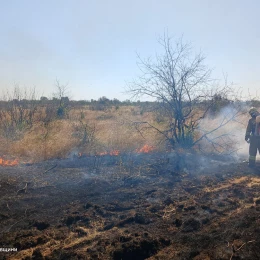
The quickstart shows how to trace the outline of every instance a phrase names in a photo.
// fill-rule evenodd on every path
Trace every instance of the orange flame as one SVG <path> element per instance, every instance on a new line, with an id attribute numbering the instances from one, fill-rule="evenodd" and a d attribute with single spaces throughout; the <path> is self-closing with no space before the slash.
<path id="1" fill-rule="evenodd" d="M 109 154 L 113 156 L 117 156 L 121 153 L 120 152 L 119 150 L 114 150 L 109 153 Z"/>
<path id="2" fill-rule="evenodd" d="M 138 150 L 137 148 L 136 152 L 139 153 L 149 153 L 155 150 L 156 149 L 152 146 L 145 144 L 142 148 Z"/>
<path id="3" fill-rule="evenodd" d="M 6 160 L 0 157 L 0 165 L 3 166 L 14 166 L 18 165 L 18 160 L 17 159 L 13 160 Z"/>

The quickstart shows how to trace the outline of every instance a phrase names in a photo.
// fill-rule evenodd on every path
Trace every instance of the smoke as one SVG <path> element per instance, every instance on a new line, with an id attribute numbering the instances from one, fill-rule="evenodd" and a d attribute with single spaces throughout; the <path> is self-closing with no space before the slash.
<path id="1" fill-rule="evenodd" d="M 231 104 L 221 109 L 216 115 L 207 117 L 200 122 L 199 129 L 200 133 L 205 136 L 202 142 L 202 146 L 204 150 L 230 155 L 234 158 L 238 160 L 243 160 L 248 158 L 248 152 L 249 146 L 245 139 L 245 134 L 247 123 L 249 119 L 247 111 L 249 109 L 241 102 L 239 103 Z"/>

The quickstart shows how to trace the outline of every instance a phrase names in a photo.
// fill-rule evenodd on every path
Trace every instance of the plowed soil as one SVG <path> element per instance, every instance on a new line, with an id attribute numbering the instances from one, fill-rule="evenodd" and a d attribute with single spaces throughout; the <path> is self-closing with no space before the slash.
<path id="1" fill-rule="evenodd" d="M 196 159 L 196 163 L 178 169 L 174 160 L 164 155 L 141 156 L 127 160 L 125 164 L 125 158 L 96 158 L 89 159 L 77 158 L 44 162 L 39 164 L 0 168 L 0 248 L 17 248 L 17 252 L 0 252 L 0 259 L 107 259 L 122 260 L 187 259 L 201 260 L 212 259 L 260 259 L 260 168 L 251 169 L 244 163 L 231 163 L 204 158 L 203 162 Z"/>

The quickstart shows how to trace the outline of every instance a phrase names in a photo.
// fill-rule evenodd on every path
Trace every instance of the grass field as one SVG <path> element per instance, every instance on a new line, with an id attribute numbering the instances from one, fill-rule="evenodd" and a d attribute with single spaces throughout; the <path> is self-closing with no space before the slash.
<path id="1" fill-rule="evenodd" d="M 3 164 L 9 164 L 20 162 L 38 162 L 50 159 L 61 158 L 66 158 L 74 156 L 91 155 L 102 155 L 107 154 L 118 155 L 119 153 L 140 152 L 146 152 L 150 150 L 164 151 L 168 149 L 163 136 L 154 129 L 150 128 L 143 122 L 148 122 L 160 130 L 165 130 L 167 123 L 163 117 L 155 111 L 141 105 L 126 105 L 114 106 L 101 110 L 95 110 L 90 106 L 87 105 L 83 106 L 72 107 L 66 112 L 66 116 L 60 118 L 56 116 L 56 109 L 48 117 L 47 110 L 47 106 L 38 107 L 31 124 L 28 128 L 20 124 L 16 124 L 14 128 L 7 128 L 6 125 L 11 126 L 12 118 L 5 115 L 1 110 L 0 117 L 0 158 L 4 159 Z M 222 152 L 228 147 L 232 151 L 242 151 L 247 154 L 248 146 L 244 141 L 244 137 L 248 116 L 247 114 L 241 114 L 233 121 L 223 126 L 208 137 L 217 142 L 217 146 L 213 146 L 204 138 L 194 149 L 200 149 L 203 147 L 204 152 L 209 153 L 216 148 Z M 226 116 L 221 113 L 201 120 L 199 127 L 203 130 L 194 132 L 194 138 L 197 139 L 204 133 L 218 127 Z M 201 114 L 198 109 L 193 111 L 197 117 Z M 224 138 L 218 138 L 221 134 Z"/>
<path id="2" fill-rule="evenodd" d="M 136 106 L 121 106 L 118 108 L 113 107 L 104 111 L 98 111 L 90 110 L 87 106 L 82 108 L 72 109 L 68 112 L 68 116 L 64 119 L 55 119 L 46 124 L 40 120 L 35 120 L 31 128 L 18 132 L 14 139 L 10 139 L 6 138 L 2 130 L 0 137 L 1 144 L 0 155 L 5 158 L 18 158 L 22 160 L 35 162 L 55 158 L 65 158 L 77 154 L 93 155 L 98 154 L 110 153 L 114 151 L 129 152 L 139 150 L 146 145 L 156 147 L 157 150 L 163 149 L 163 143 L 159 144 L 160 138 L 155 130 L 147 129 L 142 132 L 137 131 L 135 122 L 143 122 L 148 121 L 153 123 L 159 128 L 163 129 L 163 123 L 156 123 L 153 112 L 142 112 L 141 108 Z"/>

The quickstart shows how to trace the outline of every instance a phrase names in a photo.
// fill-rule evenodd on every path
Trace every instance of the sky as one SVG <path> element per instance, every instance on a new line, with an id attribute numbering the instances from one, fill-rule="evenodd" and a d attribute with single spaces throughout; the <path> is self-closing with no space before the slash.
<path id="1" fill-rule="evenodd" d="M 218 79 L 223 78 L 223 74 L 227 74 L 229 79 L 237 89 L 241 89 L 253 97 L 257 95 L 260 84 L 260 1 L 256 0 L 159 0 L 59 0 L 0 0 L 0 91 L 7 89 L 12 89 L 15 84 L 26 88 L 35 87 L 40 95 L 50 97 L 54 90 L 56 79 L 63 85 L 68 84 L 71 97 L 75 100 L 90 100 L 105 96 L 111 99 L 116 98 L 123 100 L 130 98 L 124 93 L 126 86 L 140 75 L 137 63 L 137 52 L 143 59 L 152 56 L 160 49 L 157 39 L 167 31 L 170 36 L 177 38 L 183 37 L 184 41 L 192 44 L 195 53 L 201 51 L 206 57 L 205 63 L 213 69 L 212 77 Z"/>

